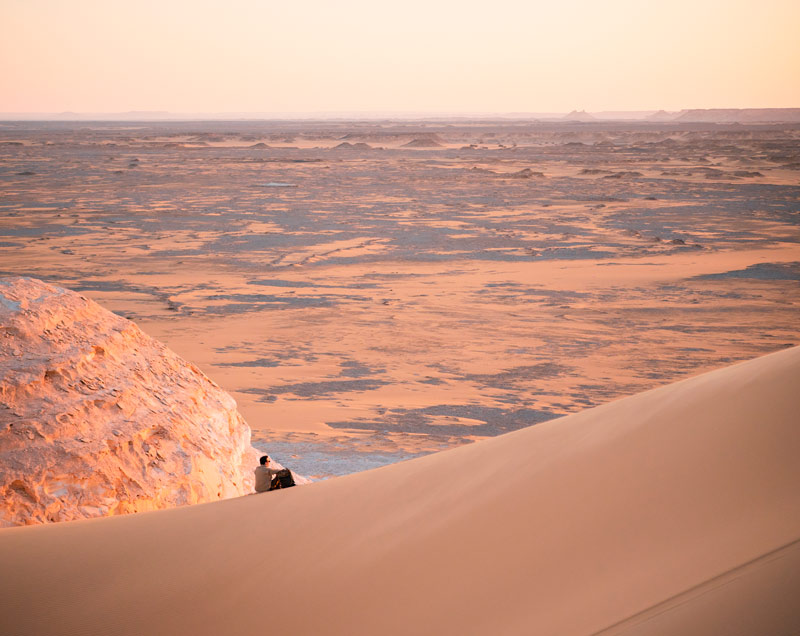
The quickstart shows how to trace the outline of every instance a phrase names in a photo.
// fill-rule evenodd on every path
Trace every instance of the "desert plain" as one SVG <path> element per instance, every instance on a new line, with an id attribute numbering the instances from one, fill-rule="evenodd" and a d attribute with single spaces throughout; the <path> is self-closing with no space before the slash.
<path id="1" fill-rule="evenodd" d="M 0 276 L 32 276 L 76 291 L 125 317 L 199 367 L 235 399 L 253 433 L 253 443 L 302 474 L 322 478 L 356 472 L 510 432 L 798 343 L 800 319 L 800 124 L 431 120 L 423 121 L 0 122 Z"/>
<path id="2" fill-rule="evenodd" d="M 15 503 L 15 527 L 0 529 L 0 634 L 200 635 L 247 634 L 267 629 L 289 634 L 704 634 L 792 636 L 800 624 L 800 515 L 798 306 L 800 302 L 800 125 L 724 123 L 433 121 L 50 122 L 0 123 L 0 314 L 3 318 L 3 448 L 7 471 L 33 467 L 7 485 L 6 503 Z M 318 483 L 245 497 L 235 464 L 255 461 L 253 445 Z M 57 517 L 61 504 L 81 504 L 103 495 L 97 518 Z M 224 471 L 182 474 L 216 459 Z M 19 516 L 34 505 L 45 509 L 29 519 Z M 128 487 L 147 480 L 153 492 Z"/>

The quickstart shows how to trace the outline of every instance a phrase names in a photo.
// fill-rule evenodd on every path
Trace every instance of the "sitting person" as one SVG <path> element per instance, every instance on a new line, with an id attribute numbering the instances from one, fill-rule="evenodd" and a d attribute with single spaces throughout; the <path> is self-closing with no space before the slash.
<path id="1" fill-rule="evenodd" d="M 260 465 L 254 470 L 255 476 L 255 489 L 257 493 L 266 492 L 276 489 L 287 487 L 294 486 L 294 479 L 291 473 L 288 469 L 274 469 L 269 466 L 271 460 L 269 456 L 265 455 L 260 458 Z"/>

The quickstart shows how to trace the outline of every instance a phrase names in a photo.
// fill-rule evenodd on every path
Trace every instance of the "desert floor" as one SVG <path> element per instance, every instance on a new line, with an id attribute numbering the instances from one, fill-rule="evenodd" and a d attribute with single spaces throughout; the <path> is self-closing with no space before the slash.
<path id="1" fill-rule="evenodd" d="M 235 397 L 258 445 L 299 472 L 318 477 L 350 473 L 501 434 L 797 343 L 800 339 L 800 126 L 495 122 L 308 122 L 66 123 L 0 123 L 0 275 L 30 275 L 77 290 L 121 314 L 195 364 Z"/>

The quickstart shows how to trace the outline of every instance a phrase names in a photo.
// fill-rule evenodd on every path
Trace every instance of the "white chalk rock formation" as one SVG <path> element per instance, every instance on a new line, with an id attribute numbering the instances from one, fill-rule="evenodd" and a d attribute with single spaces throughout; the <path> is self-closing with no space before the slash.
<path id="1" fill-rule="evenodd" d="M 257 452 L 250 445 L 250 429 L 236 409 L 235 401 L 194 366 L 142 332 L 134 323 L 108 311 L 81 295 L 31 278 L 0 279 L 0 527 L 145 511 L 238 496 L 252 491 Z"/>

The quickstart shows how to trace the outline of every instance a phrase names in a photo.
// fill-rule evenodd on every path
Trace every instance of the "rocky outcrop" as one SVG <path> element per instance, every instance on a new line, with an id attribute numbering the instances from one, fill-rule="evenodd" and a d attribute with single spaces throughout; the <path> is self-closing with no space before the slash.
<path id="1" fill-rule="evenodd" d="M 354 143 L 346 142 L 346 141 L 341 143 L 334 147 L 335 150 L 341 149 L 352 150 L 371 150 L 372 148 L 369 144 L 361 142 Z"/>
<path id="2" fill-rule="evenodd" d="M 434 148 L 443 146 L 440 139 L 437 135 L 427 135 L 423 136 L 417 137 L 407 143 L 403 144 L 402 147 L 407 148 Z"/>
<path id="3" fill-rule="evenodd" d="M 227 498 L 251 492 L 256 452 L 250 445 L 250 429 L 236 409 L 235 401 L 195 367 L 147 335 L 133 323 L 106 310 L 81 295 L 31 278 L 0 279 L 0 526 L 42 523 L 142 511 Z"/>

